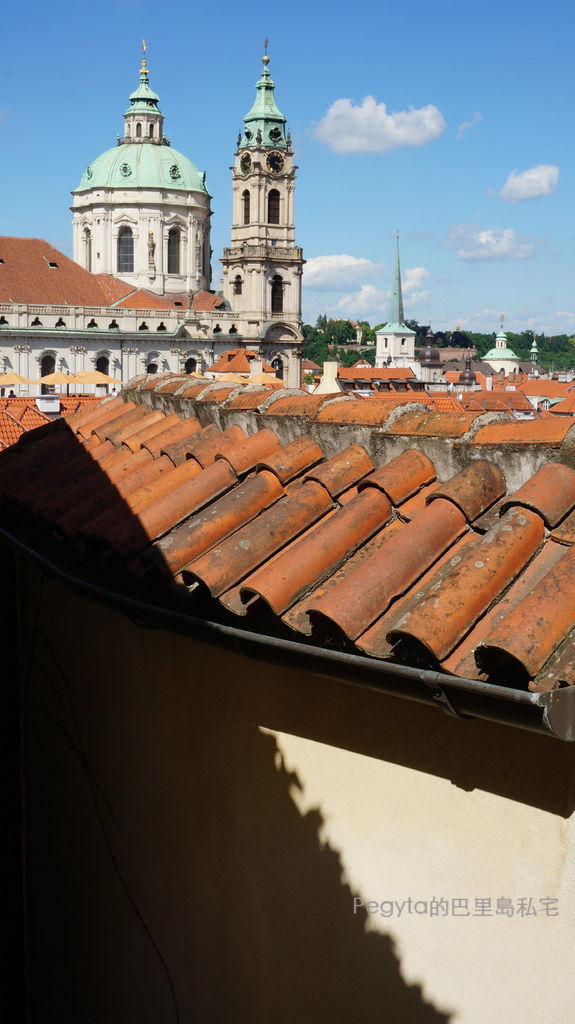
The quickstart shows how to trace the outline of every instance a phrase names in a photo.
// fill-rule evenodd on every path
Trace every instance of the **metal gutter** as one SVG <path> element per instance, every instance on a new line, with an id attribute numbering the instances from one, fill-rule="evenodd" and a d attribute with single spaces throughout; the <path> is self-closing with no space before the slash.
<path id="1" fill-rule="evenodd" d="M 246 657 L 289 668 L 296 667 L 322 677 L 336 680 L 375 692 L 388 694 L 428 705 L 436 705 L 449 715 L 459 718 L 478 718 L 546 735 L 568 742 L 575 742 L 575 686 L 544 693 L 534 693 L 434 671 L 414 668 L 353 654 L 331 650 L 263 634 L 200 618 L 130 597 L 73 575 L 0 527 L 0 536 L 8 545 L 30 558 L 47 573 L 107 607 L 113 606 L 143 628 L 164 628 L 232 651 Z"/>

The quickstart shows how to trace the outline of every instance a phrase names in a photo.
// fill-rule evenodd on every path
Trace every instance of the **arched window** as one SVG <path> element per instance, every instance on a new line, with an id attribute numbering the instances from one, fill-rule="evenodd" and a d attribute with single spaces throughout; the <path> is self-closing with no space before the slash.
<path id="1" fill-rule="evenodd" d="M 154 125 L 151 123 L 149 126 L 149 137 L 152 138 L 154 137 Z"/>
<path id="2" fill-rule="evenodd" d="M 86 228 L 84 232 L 84 249 L 85 267 L 88 271 L 92 271 L 92 239 L 90 230 Z"/>
<path id="3" fill-rule="evenodd" d="M 233 293 L 236 295 L 242 295 L 242 287 L 243 283 L 240 275 L 236 275 L 233 285 Z"/>
<path id="4" fill-rule="evenodd" d="M 172 228 L 168 234 L 168 265 L 167 269 L 169 274 L 180 274 L 180 231 L 176 228 Z"/>
<path id="5" fill-rule="evenodd" d="M 268 195 L 268 224 L 280 224 L 280 192 L 276 189 L 272 189 Z"/>
<path id="6" fill-rule="evenodd" d="M 272 313 L 283 313 L 283 278 L 279 275 L 275 275 L 272 280 L 271 289 L 271 309 Z"/>
<path id="7" fill-rule="evenodd" d="M 283 380 L 284 374 L 284 368 L 282 359 L 279 357 L 275 357 L 277 358 L 273 359 L 271 365 L 275 372 L 277 377 L 281 380 Z"/>
<path id="8" fill-rule="evenodd" d="M 132 231 L 129 227 L 122 227 L 118 235 L 117 254 L 118 273 L 134 273 L 134 243 Z"/>
<path id="9" fill-rule="evenodd" d="M 195 372 L 197 365 L 196 359 L 192 358 L 188 358 L 185 362 L 185 373 L 190 374 Z"/>
<path id="10" fill-rule="evenodd" d="M 55 371 L 55 357 L 51 354 L 47 354 L 42 357 L 40 365 L 40 374 L 42 379 Z M 53 385 L 41 385 L 41 394 L 49 394 L 53 393 L 54 387 Z"/>
<path id="11" fill-rule="evenodd" d="M 245 190 L 242 195 L 243 205 L 243 221 L 244 225 L 250 224 L 250 194 L 249 190 Z"/>
<path id="12" fill-rule="evenodd" d="M 156 374 L 158 371 L 158 367 L 157 363 L 152 362 L 147 365 L 146 369 L 146 373 L 151 374 Z"/>
<path id="13" fill-rule="evenodd" d="M 96 363 L 96 370 L 104 374 L 109 375 L 109 357 L 102 355 L 97 358 Z"/>
<path id="14" fill-rule="evenodd" d="M 142 134 L 142 128 L 141 123 L 138 122 L 136 125 L 136 136 L 137 138 L 141 138 Z"/>

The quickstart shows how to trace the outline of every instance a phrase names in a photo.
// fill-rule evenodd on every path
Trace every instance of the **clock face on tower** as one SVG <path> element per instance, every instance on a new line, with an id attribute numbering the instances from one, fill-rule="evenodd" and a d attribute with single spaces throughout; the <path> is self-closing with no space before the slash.
<path id="1" fill-rule="evenodd" d="M 266 165 L 269 171 L 278 174 L 283 170 L 284 164 L 284 156 L 279 152 L 273 151 L 267 155 Z"/>
<path id="2" fill-rule="evenodd" d="M 250 154 L 244 153 L 241 158 L 240 165 L 241 170 L 242 174 L 246 175 L 250 172 L 252 165 Z"/>

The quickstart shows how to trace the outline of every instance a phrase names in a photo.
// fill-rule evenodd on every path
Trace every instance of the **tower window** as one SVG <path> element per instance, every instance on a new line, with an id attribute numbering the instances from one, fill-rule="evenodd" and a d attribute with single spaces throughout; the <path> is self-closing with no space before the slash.
<path id="1" fill-rule="evenodd" d="M 85 266 L 88 271 L 92 271 L 92 240 L 91 233 L 89 229 L 85 229 L 84 234 L 84 246 Z"/>
<path id="2" fill-rule="evenodd" d="M 185 362 L 185 373 L 188 374 L 194 373 L 196 371 L 197 363 L 196 359 L 189 357 Z"/>
<path id="3" fill-rule="evenodd" d="M 268 195 L 268 224 L 280 224 L 280 192 L 276 189 L 272 189 Z"/>
<path id="4" fill-rule="evenodd" d="M 284 368 L 282 359 L 279 357 L 275 357 L 277 358 L 273 359 L 271 365 L 275 372 L 278 379 L 283 380 L 284 376 Z"/>
<path id="5" fill-rule="evenodd" d="M 279 275 L 275 275 L 272 280 L 271 291 L 271 309 L 272 313 L 283 313 L 283 278 Z"/>
<path id="6" fill-rule="evenodd" d="M 41 378 L 45 377 L 51 374 L 55 371 L 55 358 L 52 354 L 47 354 L 42 357 L 40 365 L 40 374 Z M 53 385 L 41 385 L 41 394 L 46 394 L 53 393 L 54 390 Z"/>
<path id="7" fill-rule="evenodd" d="M 242 195 L 243 205 L 243 221 L 244 225 L 250 224 L 250 194 L 249 190 L 245 190 Z"/>
<path id="8" fill-rule="evenodd" d="M 242 288 L 243 284 L 241 276 L 237 275 L 234 280 L 233 287 L 233 293 L 236 295 L 242 295 Z"/>
<path id="9" fill-rule="evenodd" d="M 168 234 L 168 274 L 180 274 L 180 233 L 178 229 L 172 228 Z"/>
<path id="10" fill-rule="evenodd" d="M 134 273 L 134 244 L 132 230 L 127 227 L 121 228 L 118 236 L 117 255 L 118 273 Z"/>
<path id="11" fill-rule="evenodd" d="M 151 124 L 149 126 L 149 137 L 152 138 L 154 137 L 154 126 L 155 125 Z"/>
<path id="12" fill-rule="evenodd" d="M 141 123 L 138 122 L 136 125 L 136 136 L 137 138 L 141 138 L 142 134 L 142 127 Z"/>
<path id="13" fill-rule="evenodd" d="M 109 357 L 102 355 L 97 358 L 96 363 L 96 370 L 106 375 L 110 374 L 109 373 Z"/>

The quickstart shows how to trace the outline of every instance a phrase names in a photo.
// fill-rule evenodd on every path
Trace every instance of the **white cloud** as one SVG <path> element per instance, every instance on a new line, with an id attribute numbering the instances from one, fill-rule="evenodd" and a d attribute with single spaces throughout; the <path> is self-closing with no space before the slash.
<path id="1" fill-rule="evenodd" d="M 308 288 L 327 291 L 347 288 L 365 278 L 369 278 L 381 273 L 383 267 L 365 258 L 359 258 L 345 254 L 334 254 L 315 257 L 308 260 L 304 267 L 303 280 L 303 285 Z"/>
<path id="2" fill-rule="evenodd" d="M 423 283 L 429 276 L 429 271 L 423 267 L 414 267 L 412 268 L 407 268 L 402 276 L 402 287 L 403 295 L 408 298 L 413 303 L 421 301 L 428 297 L 429 292 L 421 288 Z"/>
<path id="3" fill-rule="evenodd" d="M 369 284 L 363 284 L 356 292 L 346 295 L 339 299 L 335 306 L 336 310 L 347 314 L 353 316 L 359 315 L 368 316 L 375 313 L 379 314 L 383 310 L 387 303 L 388 298 L 387 294 L 373 285 Z"/>
<path id="4" fill-rule="evenodd" d="M 458 140 L 462 139 L 465 132 L 477 125 L 481 121 L 483 120 L 483 115 L 477 111 L 471 119 L 464 121 L 458 126 L 456 136 Z"/>
<path id="5" fill-rule="evenodd" d="M 519 173 L 513 169 L 500 192 L 500 197 L 508 202 L 517 202 L 550 194 L 558 184 L 559 176 L 559 168 L 554 165 L 539 165 Z"/>
<path id="6" fill-rule="evenodd" d="M 518 236 L 513 229 L 508 228 L 504 229 L 499 228 L 481 229 L 479 225 L 467 224 L 453 225 L 445 244 L 449 248 L 457 249 L 457 255 L 461 260 L 468 261 L 527 259 L 535 256 L 535 248 L 533 240 L 527 236 Z"/>
<path id="7" fill-rule="evenodd" d="M 422 145 L 438 137 L 446 129 L 446 123 L 440 110 L 431 104 L 419 109 L 410 108 L 406 111 L 388 112 L 385 103 L 377 103 L 373 96 L 366 96 L 356 107 L 350 99 L 341 98 L 335 101 L 314 129 L 314 137 L 329 146 L 333 151 L 342 153 L 383 152 L 396 147 Z"/>

